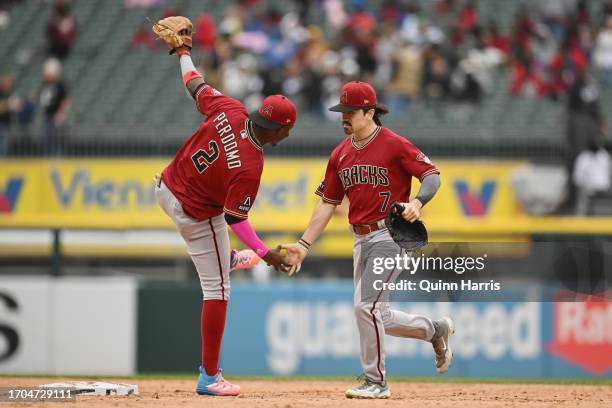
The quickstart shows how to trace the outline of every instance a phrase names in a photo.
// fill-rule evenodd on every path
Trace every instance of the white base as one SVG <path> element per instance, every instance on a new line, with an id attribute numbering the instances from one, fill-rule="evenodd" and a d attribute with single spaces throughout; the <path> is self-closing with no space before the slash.
<path id="1" fill-rule="evenodd" d="M 57 388 L 73 388 L 76 395 L 82 396 L 86 396 L 90 395 L 95 396 L 116 396 L 137 395 L 139 394 L 138 385 L 124 384 L 118 384 L 102 382 L 73 381 L 73 382 L 56 383 L 41 385 L 40 388 L 48 388 L 52 389 Z"/>

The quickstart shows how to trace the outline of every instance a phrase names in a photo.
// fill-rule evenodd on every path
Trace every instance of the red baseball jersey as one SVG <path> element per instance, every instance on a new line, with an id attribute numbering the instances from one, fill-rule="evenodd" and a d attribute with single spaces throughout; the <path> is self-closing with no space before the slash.
<path id="1" fill-rule="evenodd" d="M 361 148 L 353 143 L 352 137 L 347 138 L 335 148 L 330 157 L 326 171 L 325 177 L 316 192 L 326 202 L 337 205 L 341 203 L 345 194 L 349 200 L 349 224 L 370 224 L 386 218 L 390 205 L 395 201 L 408 202 L 410 196 L 412 176 L 421 180 L 429 174 L 439 174 L 437 167 L 415 146 L 409 141 L 386 128 L 379 127 L 370 141 Z"/>
<path id="2" fill-rule="evenodd" d="M 225 213 L 237 217 L 246 219 L 258 191 L 264 162 L 262 148 L 247 125 L 248 113 L 242 103 L 221 93 L 208 85 L 203 85 L 196 94 L 196 107 L 206 118 L 195 133 L 184 143 L 173 160 L 162 173 L 162 179 L 181 204 L 185 213 L 194 219 L 202 220 Z"/>

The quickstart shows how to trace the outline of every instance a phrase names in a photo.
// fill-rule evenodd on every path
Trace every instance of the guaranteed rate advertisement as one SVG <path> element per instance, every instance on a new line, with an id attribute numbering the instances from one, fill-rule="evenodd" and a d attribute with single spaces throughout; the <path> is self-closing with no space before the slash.
<path id="1" fill-rule="evenodd" d="M 456 333 L 451 342 L 454 354 L 453 366 L 446 375 L 451 377 L 538 378 L 612 377 L 612 333 L 609 328 L 612 317 L 612 303 L 597 301 L 569 302 L 498 301 L 482 302 L 405 302 L 391 302 L 391 308 L 410 314 L 435 317 L 450 316 L 455 321 Z M 247 375 L 352 375 L 359 372 L 359 337 L 355 319 L 352 282 L 300 283 L 292 284 L 234 285 L 222 355 L 222 363 L 228 372 Z M 384 339 L 388 370 L 397 376 L 435 376 L 434 355 L 431 343 L 386 335 Z"/>

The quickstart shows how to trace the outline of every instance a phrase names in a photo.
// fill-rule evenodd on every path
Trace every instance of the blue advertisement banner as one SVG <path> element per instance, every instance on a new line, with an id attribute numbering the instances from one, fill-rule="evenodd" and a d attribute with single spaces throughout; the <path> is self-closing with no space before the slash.
<path id="1" fill-rule="evenodd" d="M 612 377 L 612 302 L 586 302 L 548 303 L 529 302 L 393 303 L 393 307 L 407 313 L 427 315 L 435 319 L 447 315 L 454 319 L 457 331 L 451 342 L 454 352 L 454 362 L 447 376 L 492 377 Z M 357 375 L 361 373 L 359 361 L 359 339 L 354 315 L 352 281 L 306 282 L 296 281 L 263 285 L 238 283 L 232 285 L 232 296 L 222 351 L 222 366 L 233 375 Z M 430 343 L 418 340 L 385 336 L 387 371 L 389 375 L 406 376 L 435 376 L 434 353 Z"/>

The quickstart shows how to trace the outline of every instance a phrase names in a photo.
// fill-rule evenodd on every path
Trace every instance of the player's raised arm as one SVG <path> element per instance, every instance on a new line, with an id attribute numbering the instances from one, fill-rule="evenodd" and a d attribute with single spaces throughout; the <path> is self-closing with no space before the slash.
<path id="1" fill-rule="evenodd" d="M 179 58 L 183 82 L 189 93 L 194 99 L 197 92 L 205 83 L 202 75 L 198 72 L 193 63 L 190 53 L 192 46 L 193 23 L 187 18 L 182 16 L 171 16 L 158 21 L 153 26 L 153 32 L 171 47 L 170 55 L 176 53 Z"/>

